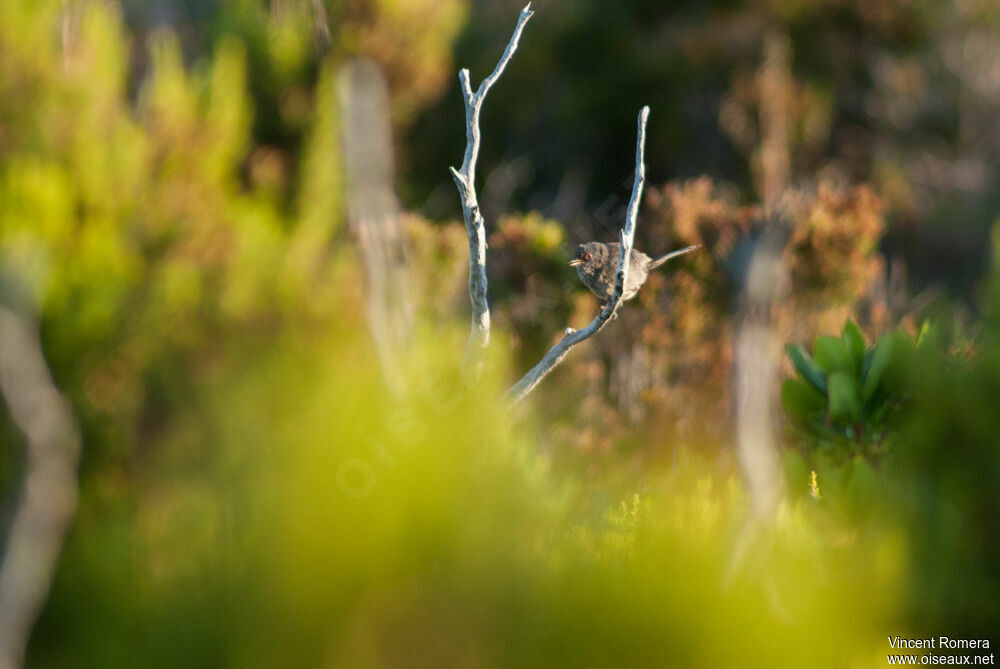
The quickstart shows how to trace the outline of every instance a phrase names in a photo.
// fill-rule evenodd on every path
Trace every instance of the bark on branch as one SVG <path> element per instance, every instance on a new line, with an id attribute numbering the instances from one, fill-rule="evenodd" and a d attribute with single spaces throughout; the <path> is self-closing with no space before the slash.
<path id="1" fill-rule="evenodd" d="M 580 330 L 570 331 L 546 353 L 542 360 L 519 380 L 507 393 L 508 399 L 513 403 L 520 401 L 526 395 L 565 357 L 574 346 L 596 334 L 614 317 L 621 303 L 629 267 L 628 259 L 632 250 L 638 211 L 645 179 L 644 150 L 646 127 L 650 107 L 644 106 L 640 111 L 638 118 L 635 176 L 624 227 L 620 233 L 621 249 L 614 291 L 610 299 L 588 326 Z"/>
<path id="2" fill-rule="evenodd" d="M 521 12 L 512 36 L 500 60 L 492 73 L 483 80 L 477 90 L 473 93 L 468 69 L 462 69 L 459 74 L 466 115 L 466 135 L 467 143 L 462 164 L 459 169 L 450 168 L 460 196 L 470 249 L 469 272 L 469 289 L 472 312 L 472 319 L 467 361 L 477 359 L 481 350 L 488 345 L 490 333 L 490 313 L 487 299 L 486 246 L 485 222 L 479 207 L 475 186 L 475 173 L 481 139 L 479 125 L 479 120 L 482 104 L 489 90 L 500 77 L 517 48 L 523 28 L 533 13 L 529 2 Z"/>

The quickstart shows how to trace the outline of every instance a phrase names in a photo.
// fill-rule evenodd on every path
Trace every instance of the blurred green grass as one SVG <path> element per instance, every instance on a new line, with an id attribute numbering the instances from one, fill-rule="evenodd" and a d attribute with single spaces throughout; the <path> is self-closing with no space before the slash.
<path id="1" fill-rule="evenodd" d="M 465 328 L 421 337 L 408 358 L 411 388 L 434 387 L 398 403 L 386 395 L 363 330 L 334 329 L 321 338 L 286 340 L 247 367 L 200 390 L 197 413 L 163 437 L 158 456 L 139 463 L 119 490 L 90 491 L 67 550 L 49 610 L 31 649 L 36 666 L 220 666 L 866 666 L 898 610 L 896 597 L 908 554 L 902 533 L 843 522 L 807 497 L 787 502 L 776 520 L 751 530 L 744 490 L 735 472 L 720 472 L 686 446 L 676 468 L 651 469 L 618 490 L 551 473 L 524 419 L 514 421 L 497 402 L 503 375 L 469 389 L 454 362 Z M 610 497 L 595 504 L 591 485 Z"/>

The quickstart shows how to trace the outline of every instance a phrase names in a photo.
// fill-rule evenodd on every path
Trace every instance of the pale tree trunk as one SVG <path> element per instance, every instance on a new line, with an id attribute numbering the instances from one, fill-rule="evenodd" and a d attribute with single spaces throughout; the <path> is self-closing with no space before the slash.
<path id="1" fill-rule="evenodd" d="M 387 384 L 394 395 L 401 396 L 406 391 L 398 359 L 413 327 L 414 304 L 410 290 L 407 245 L 400 221 L 400 209 L 394 190 L 394 174 L 388 89 L 381 68 L 369 60 L 354 60 L 343 67 L 338 77 L 338 96 L 340 101 L 347 182 L 348 217 L 359 246 L 366 271 L 367 285 L 367 317 Z"/>
<path id="2" fill-rule="evenodd" d="M 26 450 L 25 476 L 6 540 L 0 571 L 0 669 L 12 669 L 23 665 L 24 655 L 31 631 L 45 603 L 66 533 L 76 511 L 78 498 L 77 469 L 81 445 L 80 434 L 69 404 L 55 385 L 44 357 L 35 322 L 20 310 L 0 301 L 0 389 L 11 418 L 23 436 Z"/>

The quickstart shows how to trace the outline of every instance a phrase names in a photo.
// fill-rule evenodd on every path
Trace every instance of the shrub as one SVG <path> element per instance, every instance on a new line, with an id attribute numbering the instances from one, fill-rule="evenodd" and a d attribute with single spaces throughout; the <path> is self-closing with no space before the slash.
<path id="1" fill-rule="evenodd" d="M 839 337 L 820 336 L 815 339 L 812 356 L 799 345 L 790 345 L 786 351 L 798 375 L 784 380 L 781 391 L 782 405 L 793 425 L 808 439 L 799 439 L 809 447 L 852 454 L 862 454 L 876 463 L 882 455 L 891 421 L 898 414 L 906 395 L 901 379 L 901 370 L 912 355 L 915 344 L 913 338 L 901 331 L 885 335 L 869 347 L 856 324 L 848 320 Z"/>

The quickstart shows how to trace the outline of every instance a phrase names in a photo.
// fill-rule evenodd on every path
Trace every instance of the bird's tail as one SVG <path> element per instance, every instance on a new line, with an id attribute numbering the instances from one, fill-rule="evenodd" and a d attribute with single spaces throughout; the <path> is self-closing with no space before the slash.
<path id="1" fill-rule="evenodd" d="M 695 250 L 701 246 L 700 244 L 696 245 L 688 246 L 678 250 L 673 251 L 655 259 L 650 262 L 649 267 L 650 270 L 654 269 L 665 263 L 669 260 L 676 257 L 690 252 Z"/>

